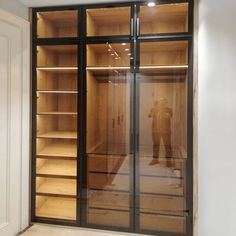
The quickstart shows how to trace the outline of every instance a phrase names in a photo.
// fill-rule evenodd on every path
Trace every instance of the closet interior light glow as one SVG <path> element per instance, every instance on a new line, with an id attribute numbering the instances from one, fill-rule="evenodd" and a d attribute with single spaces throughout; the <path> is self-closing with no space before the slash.
<path id="1" fill-rule="evenodd" d="M 155 2 L 148 2 L 147 6 L 148 4 L 148 7 L 154 7 L 156 5 Z"/>

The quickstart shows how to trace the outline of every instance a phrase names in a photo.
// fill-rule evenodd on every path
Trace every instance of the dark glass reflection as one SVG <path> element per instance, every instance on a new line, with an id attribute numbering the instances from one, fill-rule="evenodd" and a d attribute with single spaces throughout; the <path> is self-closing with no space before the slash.
<path id="1" fill-rule="evenodd" d="M 132 156 L 129 151 L 130 143 L 130 118 L 131 114 L 130 103 L 130 77 L 129 66 L 131 53 L 130 52 L 130 45 L 125 43 L 121 44 L 99 44 L 87 46 L 87 161 L 88 165 L 87 176 L 87 223 L 91 224 L 117 227 L 128 228 L 130 224 L 130 162 Z"/>
<path id="2" fill-rule="evenodd" d="M 153 159 L 150 163 L 150 165 L 154 165 L 159 163 L 159 156 L 161 140 L 162 140 L 164 145 L 165 151 L 165 156 L 167 160 L 167 167 L 171 167 L 172 165 L 171 160 L 172 156 L 171 137 L 171 127 L 172 109 L 167 106 L 169 101 L 165 98 L 161 98 L 159 101 L 155 101 L 154 106 L 151 110 L 149 114 L 149 118 L 152 118 L 152 129 L 153 151 Z"/>
<path id="3" fill-rule="evenodd" d="M 140 229 L 161 232 L 166 232 L 182 234 L 186 233 L 186 189 L 185 185 L 186 181 L 187 136 L 187 57 L 188 45 L 186 41 L 172 41 L 168 42 L 150 42 L 141 43 L 140 48 L 140 53 L 139 96 L 139 191 L 139 215 Z"/>

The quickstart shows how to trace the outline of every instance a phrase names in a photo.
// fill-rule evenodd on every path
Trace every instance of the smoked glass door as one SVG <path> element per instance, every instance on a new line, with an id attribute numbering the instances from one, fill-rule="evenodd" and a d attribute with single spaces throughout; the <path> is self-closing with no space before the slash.
<path id="1" fill-rule="evenodd" d="M 176 235 L 181 235 L 186 233 L 186 214 L 187 210 L 186 187 L 187 138 L 187 97 L 188 75 L 188 41 L 160 41 L 156 42 L 140 42 L 140 64 L 138 77 L 139 89 L 138 87 L 139 99 L 139 155 L 137 158 L 138 174 L 137 187 L 139 205 L 138 206 L 139 227 L 141 231 L 153 231 L 161 233 L 166 232 Z"/>
<path id="2" fill-rule="evenodd" d="M 94 225 L 117 228 L 129 229 L 130 225 L 131 194 L 130 193 L 133 184 L 131 178 L 133 154 L 130 149 L 131 121 L 132 110 L 130 106 L 131 102 L 131 84 L 130 61 L 132 57 L 131 51 L 131 47 L 129 43 L 108 43 L 104 44 L 87 44 L 87 76 L 86 80 L 87 84 L 87 172 L 87 224 Z"/>

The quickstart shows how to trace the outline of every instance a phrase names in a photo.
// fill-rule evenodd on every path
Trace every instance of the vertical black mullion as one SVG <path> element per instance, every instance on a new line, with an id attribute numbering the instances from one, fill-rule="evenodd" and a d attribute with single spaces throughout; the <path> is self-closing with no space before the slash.
<path id="1" fill-rule="evenodd" d="M 134 130 L 134 100 L 134 86 L 135 72 L 134 74 L 135 66 L 135 45 L 134 41 L 135 29 L 135 18 L 136 12 L 135 14 L 136 9 L 136 5 L 132 3 L 131 10 L 131 22 L 130 20 L 131 25 L 130 29 L 131 35 L 131 55 L 133 55 L 133 59 L 130 60 L 130 69 L 131 67 L 130 76 L 130 87 L 131 85 L 130 94 L 130 158 L 130 188 L 130 228 L 131 232 L 134 232 L 135 228 L 135 162 L 134 155 L 135 157 L 134 139 L 135 135 Z"/>
<path id="2" fill-rule="evenodd" d="M 79 7 L 77 10 L 77 35 L 78 39 L 77 46 L 77 65 L 78 69 L 77 74 L 77 92 L 78 90 L 77 97 L 77 195 L 76 193 L 77 201 L 77 213 L 76 222 L 78 226 L 81 226 L 81 192 L 82 188 L 81 181 L 82 178 L 81 173 L 81 156 L 80 149 L 81 151 L 80 143 L 81 125 L 80 127 L 81 119 L 81 84 L 80 80 L 81 76 L 81 58 L 80 54 L 81 48 L 81 36 L 80 32 L 81 24 L 81 12 Z"/>
<path id="3" fill-rule="evenodd" d="M 186 173 L 187 179 L 186 183 L 187 193 L 187 205 L 188 209 L 187 226 L 186 232 L 187 236 L 192 236 L 193 234 L 193 108 L 194 104 L 193 99 L 193 28 L 194 24 L 193 23 L 193 19 L 194 7 L 193 0 L 189 0 L 189 17 L 188 15 L 189 32 L 192 36 L 192 38 L 187 42 L 189 43 L 188 48 L 188 61 L 189 65 L 188 76 L 188 93 L 187 97 L 188 105 L 187 104 L 188 108 L 187 116 L 188 114 L 187 123 L 187 149 L 188 147 L 187 154 L 187 161 L 186 165 L 187 169 Z"/>
<path id="4" fill-rule="evenodd" d="M 187 107 L 188 107 L 187 118 L 187 158 L 186 169 L 187 167 L 186 174 L 186 189 L 187 215 L 188 213 L 187 220 L 187 230 L 186 235 L 188 236 L 192 236 L 193 234 L 193 104 L 193 52 L 193 39 L 189 40 L 188 50 L 188 59 L 189 63 L 188 76 L 188 83 L 187 102 L 188 100 Z"/>
<path id="5" fill-rule="evenodd" d="M 87 94 L 86 71 L 86 57 L 87 59 L 86 50 L 86 42 L 84 41 L 86 34 L 86 10 L 83 6 L 81 9 L 81 29 L 80 33 L 81 39 L 80 46 L 81 44 L 80 51 L 80 55 L 81 61 L 80 68 L 81 66 L 80 77 L 80 89 L 81 107 L 80 112 L 81 116 L 80 125 L 80 145 L 81 163 L 80 167 L 81 175 L 81 191 L 80 196 L 81 196 L 80 200 L 81 208 L 81 226 L 86 226 L 87 220 L 87 162 L 86 143 L 86 139 L 87 123 L 86 118 L 87 120 Z"/>
<path id="6" fill-rule="evenodd" d="M 36 209 L 35 211 L 36 205 L 36 138 L 37 124 L 36 120 L 37 104 L 37 96 L 36 92 L 37 88 L 37 73 L 36 69 L 37 65 L 37 48 L 35 43 L 36 39 L 37 25 L 37 13 L 34 9 L 32 12 L 32 25 L 33 23 L 32 32 L 32 83 L 32 103 L 31 107 L 32 111 L 32 147 L 31 170 L 31 179 L 32 183 L 31 188 L 31 220 L 35 222 L 36 213 Z"/>
<path id="7" fill-rule="evenodd" d="M 188 20 L 188 33 L 192 35 L 193 34 L 194 22 L 194 16 L 193 18 L 194 12 L 194 0 L 189 0 L 189 5 Z"/>
<path id="8" fill-rule="evenodd" d="M 134 202 L 135 210 L 135 224 L 135 228 L 134 232 L 139 232 L 140 219 L 139 217 L 140 193 L 140 189 L 139 182 L 140 184 L 139 175 L 139 123 L 139 98 L 140 100 L 139 91 L 139 77 L 138 77 L 140 62 L 139 43 L 138 39 L 139 27 L 138 21 L 139 23 L 139 8 L 140 8 L 139 4 L 135 4 L 135 37 L 134 41 L 135 45 L 135 56 L 134 54 L 135 62 L 134 83 L 134 135 L 134 145 L 135 149 L 134 160 L 135 164 L 134 169 L 135 169 L 134 173 L 134 177 L 135 181 L 134 180 L 135 194 Z"/>

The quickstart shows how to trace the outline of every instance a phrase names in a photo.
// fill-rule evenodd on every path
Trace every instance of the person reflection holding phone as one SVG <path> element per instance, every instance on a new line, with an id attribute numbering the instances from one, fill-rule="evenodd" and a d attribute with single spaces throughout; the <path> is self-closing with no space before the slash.
<path id="1" fill-rule="evenodd" d="M 154 106 L 151 110 L 149 114 L 149 118 L 152 118 L 152 129 L 153 151 L 153 159 L 150 163 L 149 165 L 154 165 L 159 163 L 160 144 L 161 140 L 163 141 L 165 150 L 166 158 L 166 166 L 168 167 L 172 167 L 172 163 L 171 158 L 172 158 L 171 137 L 171 127 L 172 109 L 167 106 L 168 102 L 166 98 L 162 98 L 159 100 L 154 102 Z"/>

